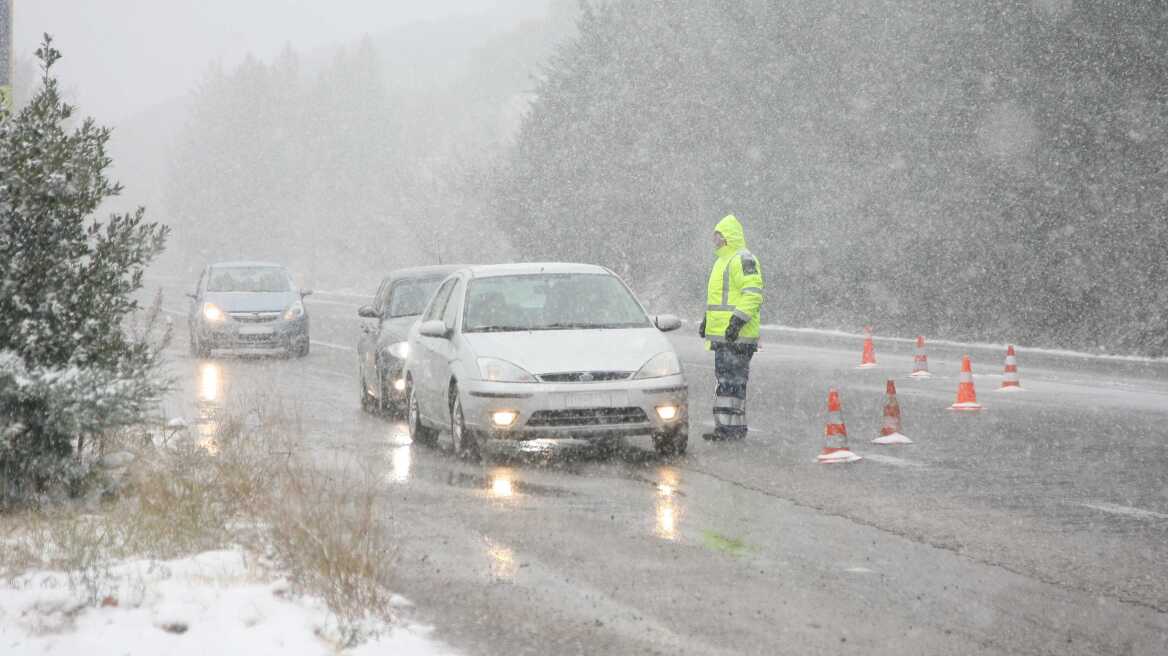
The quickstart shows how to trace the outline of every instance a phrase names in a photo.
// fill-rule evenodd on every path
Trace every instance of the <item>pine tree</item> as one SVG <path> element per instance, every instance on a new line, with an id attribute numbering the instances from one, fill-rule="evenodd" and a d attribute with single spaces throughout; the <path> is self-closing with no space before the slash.
<path id="1" fill-rule="evenodd" d="M 167 385 L 158 372 L 161 344 L 127 332 L 127 317 L 141 308 L 133 296 L 142 286 L 143 270 L 163 249 L 169 228 L 144 221 L 144 209 L 102 221 L 91 218 L 104 200 L 122 191 L 104 174 L 111 162 L 105 151 L 111 132 L 88 119 L 70 131 L 75 108 L 63 101 L 51 69 L 61 56 L 47 34 L 36 54 L 42 69 L 41 88 L 25 108 L 14 114 L 0 111 L 0 486 L 0 501 L 40 490 L 71 465 L 83 438 L 140 422 Z M 150 322 L 159 317 L 155 307 Z"/>

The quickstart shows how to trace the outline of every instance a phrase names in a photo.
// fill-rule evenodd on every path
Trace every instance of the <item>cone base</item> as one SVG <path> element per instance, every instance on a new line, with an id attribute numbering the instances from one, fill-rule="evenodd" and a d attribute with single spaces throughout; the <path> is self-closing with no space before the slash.
<path id="1" fill-rule="evenodd" d="M 877 363 L 872 362 L 874 363 L 862 363 L 855 368 L 860 369 L 868 369 L 873 368 L 877 366 Z"/>
<path id="2" fill-rule="evenodd" d="M 927 371 L 918 371 L 910 374 L 910 377 L 917 378 L 928 378 L 933 377 L 931 373 Z"/>
<path id="3" fill-rule="evenodd" d="M 1018 384 L 1014 384 L 1010 385 L 1003 385 L 995 391 L 1002 392 L 1021 392 L 1026 390 Z"/>
<path id="4" fill-rule="evenodd" d="M 871 443 L 885 445 L 902 444 L 913 444 L 913 441 L 906 436 L 900 433 L 894 433 L 887 435 L 883 435 L 871 440 Z"/>
<path id="5" fill-rule="evenodd" d="M 952 410 L 969 411 L 975 411 L 983 409 L 983 407 L 980 403 L 974 402 L 961 402 L 953 404 L 948 408 Z"/>
<path id="6" fill-rule="evenodd" d="M 840 449 L 828 452 L 825 448 L 825 451 L 817 456 L 817 462 L 821 464 L 829 464 L 852 463 L 863 459 L 859 456 L 847 449 Z"/>

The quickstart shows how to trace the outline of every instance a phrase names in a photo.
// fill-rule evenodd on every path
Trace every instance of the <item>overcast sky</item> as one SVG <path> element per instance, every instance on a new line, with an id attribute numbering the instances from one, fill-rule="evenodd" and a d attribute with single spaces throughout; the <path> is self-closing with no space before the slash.
<path id="1" fill-rule="evenodd" d="M 230 65 L 249 52 L 267 59 L 289 42 L 302 52 L 410 23 L 456 15 L 487 13 L 501 6 L 532 5 L 518 0 L 15 0 L 15 41 L 17 62 L 32 56 L 43 33 L 51 33 L 65 56 L 59 66 L 59 75 L 71 98 L 81 104 L 84 113 L 112 123 L 188 91 L 215 59 Z"/>

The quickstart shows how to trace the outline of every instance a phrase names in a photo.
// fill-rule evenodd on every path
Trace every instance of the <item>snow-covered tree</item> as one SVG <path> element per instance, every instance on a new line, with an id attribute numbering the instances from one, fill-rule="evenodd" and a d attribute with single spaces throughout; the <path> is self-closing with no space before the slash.
<path id="1" fill-rule="evenodd" d="M 51 69 L 60 56 L 47 34 L 37 54 L 42 70 L 41 88 L 19 113 L 0 112 L 0 501 L 39 490 L 69 468 L 84 438 L 141 421 L 167 384 L 157 371 L 162 341 L 128 331 L 127 317 L 140 308 L 133 295 L 140 289 L 144 268 L 163 248 L 168 228 L 144 221 L 144 210 L 109 217 L 103 222 L 92 218 L 102 202 L 122 190 L 104 174 L 111 161 L 105 151 L 111 132 L 88 119 L 71 128 L 74 109 L 62 99 Z M 148 316 L 156 324 L 157 309 Z"/>

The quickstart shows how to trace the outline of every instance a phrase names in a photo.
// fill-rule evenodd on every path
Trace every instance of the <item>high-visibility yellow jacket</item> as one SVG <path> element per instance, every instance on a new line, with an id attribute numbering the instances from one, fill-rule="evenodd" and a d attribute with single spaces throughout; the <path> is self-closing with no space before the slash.
<path id="1" fill-rule="evenodd" d="M 721 234 L 727 243 L 716 251 L 717 258 L 709 276 L 705 328 L 706 338 L 712 342 L 727 342 L 725 334 L 732 316 L 737 316 L 746 322 L 739 333 L 736 343 L 753 344 L 758 342 L 760 331 L 760 309 L 764 296 L 764 284 L 761 264 L 747 249 L 742 226 L 734 215 L 727 215 L 717 225 L 715 230 Z"/>

